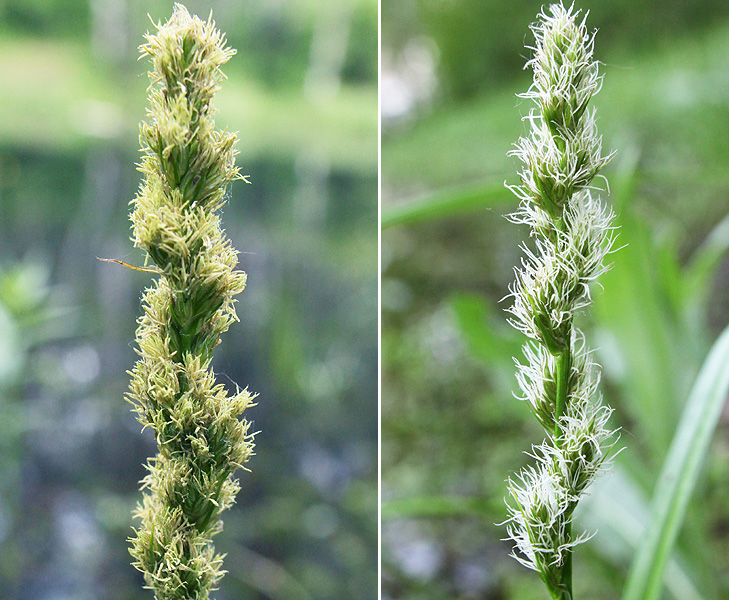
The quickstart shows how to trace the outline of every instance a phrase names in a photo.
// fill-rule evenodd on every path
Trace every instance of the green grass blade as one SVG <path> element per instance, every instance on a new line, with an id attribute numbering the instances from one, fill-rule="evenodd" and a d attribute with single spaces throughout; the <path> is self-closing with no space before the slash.
<path id="1" fill-rule="evenodd" d="M 686 296 L 692 300 L 694 304 L 698 304 L 705 308 L 709 296 L 711 283 L 722 260 L 729 250 L 729 215 L 715 226 L 705 240 L 694 253 L 686 270 Z"/>
<path id="2" fill-rule="evenodd" d="M 482 295 L 471 293 L 462 292 L 454 294 L 451 300 L 451 306 L 455 314 L 462 336 L 466 342 L 471 353 L 485 364 L 492 367 L 495 372 L 504 371 L 508 374 L 509 382 L 513 379 L 514 356 L 520 356 L 523 341 L 517 332 L 505 322 L 503 309 L 493 305 Z"/>
<path id="3" fill-rule="evenodd" d="M 383 230 L 389 227 L 404 225 L 447 217 L 466 212 L 503 205 L 512 202 L 516 202 L 515 198 L 503 184 L 486 183 L 475 186 L 457 188 L 439 191 L 420 199 L 408 202 L 383 210 L 381 225 Z"/>
<path id="4" fill-rule="evenodd" d="M 690 394 L 656 488 L 653 501 L 653 516 L 644 545 L 640 549 L 634 561 L 623 598 L 625 600 L 656 600 L 660 596 L 666 564 L 671 554 L 710 442 L 719 418 L 720 412 L 729 391 L 729 326 L 715 343 L 702 367 Z"/>
<path id="5" fill-rule="evenodd" d="M 646 536 L 646 532 L 651 519 L 650 506 L 639 485 L 622 465 L 616 464 L 609 475 L 598 479 L 587 496 L 580 503 L 577 520 L 579 527 L 598 532 L 597 543 L 592 544 L 592 549 L 615 568 L 622 568 L 637 552 Z M 664 579 L 666 598 L 677 600 L 707 600 L 713 597 L 698 589 L 695 583 L 698 577 L 676 552 L 667 564 Z"/>

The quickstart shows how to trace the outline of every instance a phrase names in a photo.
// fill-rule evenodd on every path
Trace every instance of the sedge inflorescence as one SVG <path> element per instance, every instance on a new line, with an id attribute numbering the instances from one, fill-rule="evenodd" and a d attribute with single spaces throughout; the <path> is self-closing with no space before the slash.
<path id="1" fill-rule="evenodd" d="M 511 324 L 529 337 L 524 347 L 525 364 L 517 361 L 517 378 L 522 396 L 548 434 L 544 442 L 532 448 L 534 463 L 509 482 L 510 496 L 507 532 L 515 544 L 513 555 L 520 563 L 538 572 L 554 598 L 572 599 L 571 556 L 573 547 L 590 537 L 586 534 L 572 535 L 572 516 L 581 497 L 604 467 L 617 436 L 607 425 L 612 409 L 602 404 L 598 388 L 600 374 L 580 330 L 574 325 L 575 314 L 590 304 L 590 286 L 607 268 L 605 260 L 614 247 L 613 213 L 599 199 L 593 181 L 612 155 L 604 155 L 590 99 L 599 91 L 603 80 L 593 56 L 594 33 L 589 33 L 580 12 L 557 3 L 541 13 L 531 28 L 537 41 L 527 67 L 533 70 L 535 80 L 527 93 L 520 95 L 536 105 L 525 118 L 530 131 L 516 143 L 511 154 L 522 160 L 521 184 L 510 187 L 521 202 L 511 221 L 531 227 L 532 248 L 524 246 L 525 255 L 512 288 Z"/>
<path id="2" fill-rule="evenodd" d="M 222 556 L 215 553 L 211 538 L 223 528 L 219 515 L 231 505 L 239 488 L 233 475 L 252 455 L 253 444 L 247 421 L 238 419 L 254 398 L 246 389 L 231 395 L 217 382 L 210 366 L 213 350 L 236 317 L 233 297 L 244 289 L 247 276 L 237 267 L 237 253 L 221 228 L 218 212 L 224 203 L 227 185 L 240 176 L 234 162 L 236 135 L 215 129 L 213 99 L 223 75 L 220 69 L 234 54 L 212 21 L 203 22 L 178 4 L 168 22 L 156 25 L 156 33 L 147 35 L 140 52 L 151 59 L 148 120 L 141 125 L 142 156 L 140 170 L 144 175 L 131 216 L 134 245 L 145 249 L 161 276 L 146 291 L 136 336 L 140 358 L 132 370 L 129 396 L 141 423 L 154 431 L 159 451 L 149 462 L 143 483 L 144 497 L 135 514 L 141 522 L 132 539 L 131 555 L 158 600 L 206 600 L 222 575 Z"/>

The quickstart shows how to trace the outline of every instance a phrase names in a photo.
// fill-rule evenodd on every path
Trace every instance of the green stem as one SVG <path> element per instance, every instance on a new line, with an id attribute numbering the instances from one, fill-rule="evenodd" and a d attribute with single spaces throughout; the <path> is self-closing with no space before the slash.
<path id="1" fill-rule="evenodd" d="M 568 386 L 572 360 L 570 347 L 569 346 L 557 357 L 555 413 L 554 418 L 555 422 L 554 435 L 555 446 L 559 447 L 561 443 L 561 434 L 560 419 L 566 413 L 568 397 Z M 558 588 L 552 592 L 553 598 L 557 600 L 572 600 L 572 550 L 566 553 L 564 565 L 561 571 L 562 580 Z M 566 526 L 567 539 L 571 540 L 572 527 L 570 521 Z"/>
<path id="2" fill-rule="evenodd" d="M 573 600 L 572 589 L 572 561 L 573 553 L 571 548 L 567 553 L 563 570 L 562 569 L 563 580 L 563 584 L 566 588 L 562 596 L 563 600 Z M 571 521 L 566 525 L 566 534 L 568 539 L 571 540 L 572 534 L 572 524 Z"/>
<path id="3" fill-rule="evenodd" d="M 571 369 L 571 351 L 568 346 L 557 358 L 556 381 L 556 394 L 554 419 L 555 423 L 554 432 L 555 444 L 559 447 L 561 434 L 560 423 L 560 419 L 565 414 L 567 406 L 568 386 L 569 377 Z"/>
<path id="4" fill-rule="evenodd" d="M 551 596 L 553 600 L 573 600 L 572 585 L 572 553 L 570 550 L 566 555 L 564 563 L 560 571 L 561 581 L 555 585 L 550 585 L 550 582 L 545 581 Z M 566 531 L 568 539 L 571 538 L 572 527 L 571 522 L 566 525 Z"/>

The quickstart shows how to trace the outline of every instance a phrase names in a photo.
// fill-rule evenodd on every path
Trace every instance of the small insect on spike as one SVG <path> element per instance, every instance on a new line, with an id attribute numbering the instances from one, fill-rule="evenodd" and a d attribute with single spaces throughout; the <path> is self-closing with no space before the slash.
<path id="1" fill-rule="evenodd" d="M 117 259 L 108 259 L 104 258 L 96 257 L 99 261 L 105 262 L 109 262 L 119 264 L 133 270 L 158 274 L 162 273 L 159 268 L 154 266 L 150 267 L 138 267 L 127 263 Z"/>
<path id="2" fill-rule="evenodd" d="M 590 283 L 607 270 L 604 259 L 614 249 L 613 213 L 595 195 L 594 178 L 612 156 L 602 154 L 602 140 L 597 133 L 594 109 L 588 107 L 589 100 L 599 91 L 603 80 L 592 57 L 594 41 L 578 11 L 556 3 L 541 13 L 532 28 L 536 40 L 533 56 L 526 65 L 534 71 L 534 84 L 522 97 L 533 100 L 536 106 L 525 119 L 530 133 L 518 141 L 510 154 L 522 160 L 521 185 L 506 186 L 520 199 L 519 210 L 510 217 L 511 222 L 530 226 L 534 249 L 526 249 L 521 268 L 515 269 L 516 281 L 510 288 L 514 303 L 509 309 L 512 325 L 532 339 L 524 347 L 525 364 L 517 363 L 517 380 L 523 396 L 548 435 L 543 444 L 531 447 L 536 466 L 526 467 L 508 486 L 513 503 L 508 505 L 507 532 L 515 544 L 512 555 L 522 564 L 538 572 L 554 599 L 572 600 L 572 554 L 574 547 L 590 538 L 589 534 L 572 534 L 572 516 L 579 500 L 606 465 L 617 434 L 606 426 L 611 410 L 602 406 L 598 391 L 599 371 L 585 346 L 583 334 L 574 326 L 574 316 L 590 304 Z"/>
<path id="3" fill-rule="evenodd" d="M 235 134 L 215 130 L 213 97 L 223 76 L 220 68 L 234 54 L 210 19 L 207 24 L 176 3 L 172 18 L 147 36 L 140 52 L 151 59 L 148 119 L 141 127 L 142 159 L 140 169 L 144 177 L 134 202 L 131 216 L 134 245 L 144 249 L 153 266 L 136 267 L 115 259 L 99 259 L 159 275 L 145 293 L 136 337 L 140 358 L 132 370 L 129 396 L 141 424 L 154 430 L 159 452 L 149 461 L 142 485 L 144 496 L 134 515 L 141 522 L 131 539 L 131 556 L 158 600 L 207 599 L 223 575 L 221 555 L 215 553 L 211 538 L 222 529 L 221 513 L 231 505 L 240 487 L 232 474 L 247 462 L 253 451 L 253 437 L 247 421 L 238 418 L 256 397 L 245 389 L 230 395 L 216 379 L 209 367 L 213 349 L 220 341 L 220 337 L 237 318 L 233 298 L 245 288 L 245 274 L 237 268 L 237 253 L 221 228 L 219 212 L 227 198 L 227 186 L 240 177 L 235 162 Z"/>

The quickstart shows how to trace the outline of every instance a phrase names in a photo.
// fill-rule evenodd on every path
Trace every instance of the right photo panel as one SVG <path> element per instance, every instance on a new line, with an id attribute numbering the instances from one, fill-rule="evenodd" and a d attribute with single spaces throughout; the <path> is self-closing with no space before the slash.
<path id="1" fill-rule="evenodd" d="M 729 5 L 718 0 L 673 2 L 582 0 L 549 4 L 503 0 L 381 0 L 381 596 L 383 600 L 717 600 L 729 597 L 729 136 Z"/>

